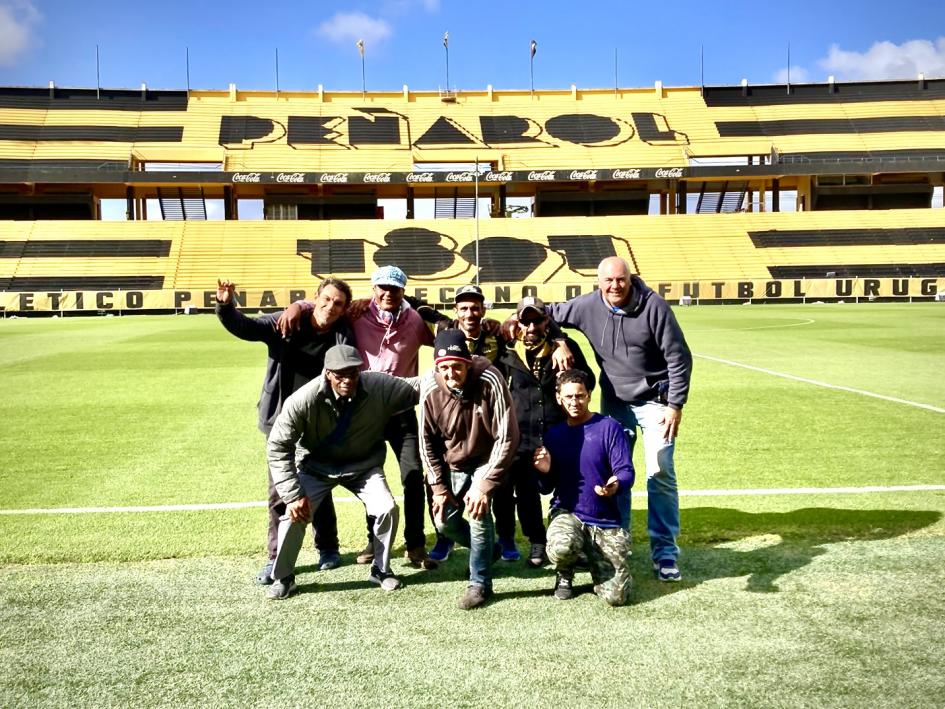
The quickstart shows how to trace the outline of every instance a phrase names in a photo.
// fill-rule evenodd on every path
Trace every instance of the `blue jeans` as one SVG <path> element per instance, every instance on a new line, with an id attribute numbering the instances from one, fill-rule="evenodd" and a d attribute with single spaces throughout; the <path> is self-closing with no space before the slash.
<path id="1" fill-rule="evenodd" d="M 469 580 L 471 584 L 479 585 L 491 590 L 492 586 L 492 560 L 495 541 L 495 534 L 491 502 L 481 520 L 467 520 L 462 517 L 465 509 L 463 501 L 473 482 L 472 474 L 460 471 L 451 471 L 451 489 L 459 506 L 445 506 L 442 519 L 435 519 L 438 532 L 457 543 L 470 549 L 469 560 Z"/>
<path id="2" fill-rule="evenodd" d="M 648 505 L 648 531 L 653 561 L 678 558 L 679 550 L 676 541 L 680 528 L 680 520 L 677 483 L 673 460 L 675 441 L 663 440 L 661 423 L 666 406 L 654 401 L 630 403 L 611 397 L 602 391 L 602 412 L 618 421 L 627 432 L 631 454 L 637 437 L 636 428 L 640 428 L 642 434 L 647 483 Z M 624 494 L 618 493 L 620 509 L 626 529 L 630 529 L 630 490 Z"/>

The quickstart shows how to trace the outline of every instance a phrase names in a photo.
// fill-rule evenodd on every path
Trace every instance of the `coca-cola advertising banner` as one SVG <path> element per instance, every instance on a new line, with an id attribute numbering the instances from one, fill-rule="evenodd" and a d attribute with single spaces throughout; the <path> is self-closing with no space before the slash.
<path id="1" fill-rule="evenodd" d="M 224 178 L 233 183 L 276 184 L 475 184 L 478 178 L 475 171 L 416 171 L 412 172 L 240 172 L 224 173 Z M 684 178 L 689 174 L 689 168 L 678 167 L 636 168 L 509 171 L 481 171 L 477 181 L 481 184 L 491 184 L 557 182 L 620 181 Z"/>

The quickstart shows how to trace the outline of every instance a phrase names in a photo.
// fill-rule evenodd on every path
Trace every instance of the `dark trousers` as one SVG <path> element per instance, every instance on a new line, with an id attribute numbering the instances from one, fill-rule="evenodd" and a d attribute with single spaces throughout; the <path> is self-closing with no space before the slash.
<path id="1" fill-rule="evenodd" d="M 517 508 L 523 534 L 533 544 L 546 544 L 546 534 L 543 522 L 542 510 L 537 478 L 538 473 L 535 469 L 530 455 L 518 455 L 509 468 L 505 483 L 496 490 L 493 496 L 493 508 L 497 536 L 501 539 L 515 539 L 515 513 Z"/>
<path id="2" fill-rule="evenodd" d="M 415 411 L 411 408 L 391 418 L 385 429 L 384 438 L 390 444 L 399 464 L 404 500 L 403 507 L 404 539 L 407 549 L 425 546 L 424 519 L 432 497 L 425 500 L 425 487 L 419 456 L 419 442 L 418 423 Z M 374 522 L 368 519 L 368 539 L 372 539 L 371 531 Z"/>
<path id="3" fill-rule="evenodd" d="M 312 534 L 315 547 L 319 552 L 337 552 L 339 548 L 337 520 L 330 492 L 314 512 L 312 524 Z M 278 531 L 281 518 L 285 516 L 286 506 L 276 490 L 270 472 L 268 478 L 269 495 L 268 500 L 268 538 L 267 542 L 269 559 L 273 560 L 277 557 L 278 541 Z"/>

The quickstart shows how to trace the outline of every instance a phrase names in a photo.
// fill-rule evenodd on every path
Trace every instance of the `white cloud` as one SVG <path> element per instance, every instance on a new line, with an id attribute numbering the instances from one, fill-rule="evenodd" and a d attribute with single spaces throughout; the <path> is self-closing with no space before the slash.
<path id="1" fill-rule="evenodd" d="M 787 84 L 790 79 L 790 83 L 802 83 L 808 81 L 808 71 L 799 65 L 791 65 L 789 73 L 788 68 L 782 68 L 777 71 L 774 76 L 774 83 L 779 84 Z"/>
<path id="2" fill-rule="evenodd" d="M 923 72 L 928 78 L 945 76 L 945 37 L 939 37 L 934 42 L 927 40 L 911 40 L 898 45 L 888 41 L 874 43 L 866 52 L 846 51 L 835 45 L 830 46 L 828 56 L 818 61 L 819 65 L 840 80 L 865 80 L 910 79 Z"/>
<path id="3" fill-rule="evenodd" d="M 361 12 L 339 12 L 319 26 L 317 30 L 318 34 L 334 42 L 341 43 L 352 43 L 362 38 L 367 46 L 384 40 L 392 34 L 391 26 L 384 20 L 379 18 L 373 18 Z"/>
<path id="4" fill-rule="evenodd" d="M 0 62 L 0 66 L 11 66 L 16 64 L 21 55 L 27 51 L 35 43 L 34 28 L 41 21 L 42 17 L 30 0 L 11 0 L 13 1 L 0 3 Z"/>

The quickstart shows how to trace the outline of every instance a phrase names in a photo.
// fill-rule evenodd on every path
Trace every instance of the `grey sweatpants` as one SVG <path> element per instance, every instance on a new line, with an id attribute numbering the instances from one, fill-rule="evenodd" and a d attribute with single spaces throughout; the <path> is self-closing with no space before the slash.
<path id="1" fill-rule="evenodd" d="M 337 478 L 310 474 L 300 471 L 299 476 L 302 487 L 308 497 L 312 514 L 325 499 L 334 487 L 341 485 L 358 497 L 364 505 L 368 516 L 374 517 L 373 538 L 375 558 L 374 564 L 381 572 L 389 573 L 392 544 L 395 538 L 399 521 L 399 509 L 388 487 L 382 468 L 376 467 L 362 474 Z M 296 523 L 285 516 L 279 519 L 278 548 L 271 576 L 277 580 L 293 574 L 299 553 L 303 545 L 307 523 Z"/>

